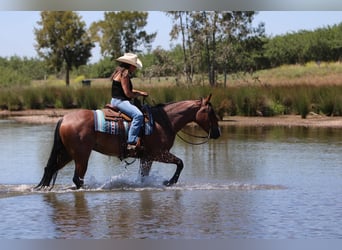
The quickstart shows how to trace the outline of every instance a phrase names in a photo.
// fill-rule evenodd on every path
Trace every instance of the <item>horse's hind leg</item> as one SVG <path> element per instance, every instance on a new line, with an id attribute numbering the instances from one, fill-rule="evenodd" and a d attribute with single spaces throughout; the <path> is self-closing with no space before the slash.
<path id="1" fill-rule="evenodd" d="M 75 169 L 73 179 L 74 184 L 75 184 L 77 189 L 81 188 L 84 184 L 84 177 L 86 173 L 88 165 L 88 161 L 92 150 L 91 144 L 89 142 L 83 141 L 78 144 L 78 147 L 73 147 L 78 149 L 74 152 L 73 157 L 75 164 Z"/>
<path id="2" fill-rule="evenodd" d="M 88 165 L 88 161 L 90 154 L 89 152 L 88 156 L 84 156 L 84 158 L 82 159 L 75 159 L 75 169 L 73 179 L 74 184 L 75 184 L 77 189 L 81 188 L 84 184 L 84 177 L 86 173 Z"/>

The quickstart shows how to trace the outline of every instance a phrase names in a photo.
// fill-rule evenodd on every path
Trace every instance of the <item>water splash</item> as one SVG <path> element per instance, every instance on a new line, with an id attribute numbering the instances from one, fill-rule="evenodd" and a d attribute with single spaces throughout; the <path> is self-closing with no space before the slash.
<path id="1" fill-rule="evenodd" d="M 31 192 L 31 191 L 33 187 L 34 186 L 23 184 L 19 185 L 0 185 L 0 198 L 12 197 L 13 196 L 23 195 Z"/>
<path id="2" fill-rule="evenodd" d="M 173 186 L 169 187 L 164 186 L 163 183 L 165 179 L 157 174 L 142 178 L 138 177 L 133 177 L 122 174 L 122 175 L 113 176 L 104 181 L 99 181 L 93 176 L 88 180 L 86 185 L 82 189 L 76 190 L 74 186 L 57 185 L 51 190 L 48 189 L 44 190 L 35 190 L 33 185 L 22 184 L 20 185 L 0 185 L 0 198 L 3 198 L 21 195 L 25 195 L 35 193 L 43 193 L 52 192 L 56 193 L 79 192 L 97 192 L 120 191 L 128 191 L 139 192 L 148 190 L 151 191 L 170 191 L 174 190 L 189 191 L 245 191 L 268 190 L 283 190 L 288 188 L 282 185 L 264 184 L 236 183 L 185 183 L 181 182 Z"/>
<path id="3" fill-rule="evenodd" d="M 121 175 L 113 176 L 108 179 L 103 183 L 99 181 L 98 182 L 94 176 L 92 176 L 89 181 L 85 188 L 92 190 L 102 190 L 106 191 L 110 190 L 125 191 L 140 191 L 148 189 L 155 190 L 162 190 L 166 188 L 162 183 L 166 180 L 162 177 L 154 174 L 150 176 L 141 178 L 140 176 L 136 177 L 129 176 L 122 174 Z"/>
<path id="4" fill-rule="evenodd" d="M 182 184 L 171 187 L 170 188 L 170 189 L 181 190 L 200 191 L 209 190 L 235 191 L 239 190 L 242 191 L 263 190 L 280 190 L 287 189 L 286 187 L 282 185 L 262 184 L 258 184 L 236 183 L 228 183 L 224 184 L 220 183 L 205 183 L 201 184 Z"/>

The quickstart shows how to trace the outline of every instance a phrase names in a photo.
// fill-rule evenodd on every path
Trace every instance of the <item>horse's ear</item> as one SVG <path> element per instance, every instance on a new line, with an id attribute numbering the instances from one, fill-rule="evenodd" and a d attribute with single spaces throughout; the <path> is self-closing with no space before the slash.
<path id="1" fill-rule="evenodd" d="M 207 105 L 210 101 L 212 94 L 210 93 L 207 98 L 204 99 L 204 104 Z"/>

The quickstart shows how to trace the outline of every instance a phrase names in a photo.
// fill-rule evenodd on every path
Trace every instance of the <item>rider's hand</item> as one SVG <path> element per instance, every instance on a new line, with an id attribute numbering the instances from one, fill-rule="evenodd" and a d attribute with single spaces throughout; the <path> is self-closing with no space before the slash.
<path id="1" fill-rule="evenodd" d="M 144 97 L 147 97 L 148 95 L 148 93 L 143 91 L 140 91 L 140 95 Z"/>

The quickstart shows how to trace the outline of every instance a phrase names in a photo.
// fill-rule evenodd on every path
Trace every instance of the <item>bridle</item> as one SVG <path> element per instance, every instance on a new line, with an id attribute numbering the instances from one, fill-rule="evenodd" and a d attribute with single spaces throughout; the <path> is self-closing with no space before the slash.
<path id="1" fill-rule="evenodd" d="M 200 136 L 192 134 L 187 132 L 182 129 L 180 132 L 184 133 L 184 134 L 194 138 L 204 139 L 206 139 L 201 142 L 192 142 L 186 139 L 177 133 L 177 136 L 184 142 L 191 145 L 201 145 L 207 143 L 209 141 L 210 137 L 211 130 L 212 126 L 212 123 L 209 119 L 209 132 L 207 136 Z M 209 108 L 210 104 L 208 102 L 207 107 L 207 112 L 209 115 Z"/>

